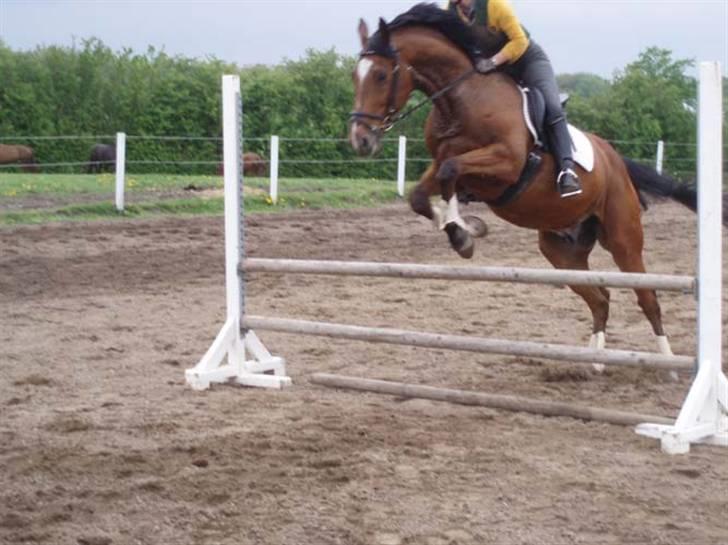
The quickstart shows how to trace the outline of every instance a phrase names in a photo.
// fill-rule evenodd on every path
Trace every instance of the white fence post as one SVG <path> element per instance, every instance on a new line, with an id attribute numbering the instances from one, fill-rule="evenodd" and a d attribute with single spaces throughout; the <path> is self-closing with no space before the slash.
<path id="1" fill-rule="evenodd" d="M 659 140 L 657 144 L 656 163 L 655 170 L 661 175 L 663 171 L 664 149 L 664 141 Z"/>
<path id="2" fill-rule="evenodd" d="M 117 211 L 121 212 L 124 211 L 125 171 L 126 134 L 123 132 L 117 132 L 116 137 L 116 160 L 115 171 L 116 175 L 115 190 L 115 204 Z"/>
<path id="3" fill-rule="evenodd" d="M 278 184 L 279 162 L 279 137 L 272 134 L 270 144 L 270 197 L 273 203 L 276 204 L 278 199 Z"/>
<path id="4" fill-rule="evenodd" d="M 404 136 L 399 136 L 399 143 L 398 167 L 397 176 L 397 187 L 398 195 L 402 197 L 404 196 L 405 188 L 406 164 L 406 158 L 407 138 Z"/>

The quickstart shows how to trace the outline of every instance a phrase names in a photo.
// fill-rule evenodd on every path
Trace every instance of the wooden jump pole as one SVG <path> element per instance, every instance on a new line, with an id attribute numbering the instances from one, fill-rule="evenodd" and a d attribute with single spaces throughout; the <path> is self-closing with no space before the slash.
<path id="1" fill-rule="evenodd" d="M 672 356 L 654 353 L 586 348 L 563 345 L 428 333 L 395 329 L 356 326 L 322 322 L 275 318 L 246 315 L 242 320 L 243 326 L 252 330 L 262 330 L 391 344 L 517 356 L 553 359 L 564 362 L 588 364 L 597 363 L 616 366 L 643 367 L 680 370 L 693 369 L 695 364 L 694 358 L 683 356 Z"/>
<path id="2" fill-rule="evenodd" d="M 242 270 L 248 272 L 382 277 L 504 282 L 534 284 L 599 286 L 637 289 L 642 288 L 689 293 L 695 292 L 695 278 L 687 276 L 597 271 L 590 271 L 505 267 L 470 267 L 391 263 L 280 259 L 248 258 L 243 262 Z"/>
<path id="3" fill-rule="evenodd" d="M 311 383 L 328 387 L 348 389 L 392 395 L 407 398 L 420 398 L 472 406 L 479 406 L 516 412 L 523 412 L 553 417 L 567 417 L 589 421 L 603 422 L 620 425 L 633 426 L 646 421 L 668 425 L 672 425 L 675 419 L 579 405 L 567 403 L 542 401 L 516 396 L 484 393 L 434 387 L 321 373 L 310 376 Z"/>

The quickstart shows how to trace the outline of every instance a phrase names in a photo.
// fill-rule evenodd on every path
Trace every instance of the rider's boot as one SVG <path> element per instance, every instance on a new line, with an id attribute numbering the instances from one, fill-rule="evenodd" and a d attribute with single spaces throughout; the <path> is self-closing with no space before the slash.
<path id="1" fill-rule="evenodd" d="M 575 171 L 572 153 L 572 142 L 569 133 L 565 117 L 561 116 L 550 124 L 549 129 L 549 134 L 552 154 L 558 166 L 557 183 L 557 188 L 561 197 L 564 198 L 577 195 L 583 192 L 578 176 Z"/>

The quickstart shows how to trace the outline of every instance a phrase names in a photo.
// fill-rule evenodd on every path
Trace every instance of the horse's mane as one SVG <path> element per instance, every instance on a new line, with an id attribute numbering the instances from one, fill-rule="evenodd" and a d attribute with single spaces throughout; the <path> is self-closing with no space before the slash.
<path id="1" fill-rule="evenodd" d="M 420 3 L 398 16 L 387 24 L 387 29 L 391 31 L 412 26 L 424 26 L 439 32 L 453 44 L 471 56 L 476 49 L 482 50 L 483 54 L 489 56 L 495 54 L 505 42 L 505 36 L 501 33 L 494 34 L 489 32 L 474 32 L 472 28 L 465 24 L 452 9 L 444 9 L 433 3 Z M 370 37 L 367 48 L 367 52 L 384 56 L 392 56 L 392 51 L 386 37 L 382 36 L 381 32 L 377 31 Z"/>

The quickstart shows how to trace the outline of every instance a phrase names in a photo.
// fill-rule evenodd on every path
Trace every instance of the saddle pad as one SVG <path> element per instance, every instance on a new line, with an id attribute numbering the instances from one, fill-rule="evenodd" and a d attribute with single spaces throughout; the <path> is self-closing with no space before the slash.
<path id="1" fill-rule="evenodd" d="M 591 142 L 581 130 L 569 124 L 568 127 L 570 135 L 572 140 L 574 152 L 574 161 L 588 172 L 593 171 L 595 159 L 594 150 Z"/>

